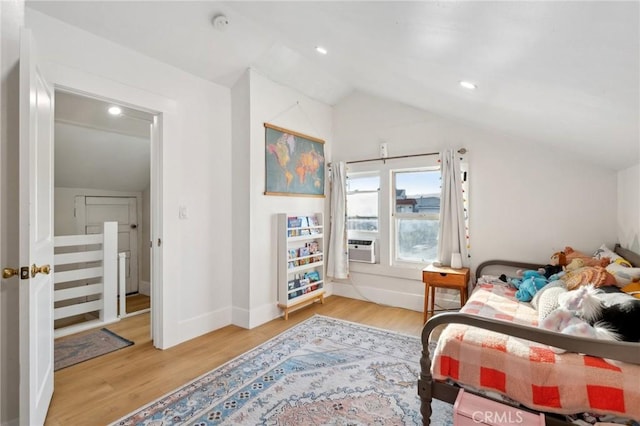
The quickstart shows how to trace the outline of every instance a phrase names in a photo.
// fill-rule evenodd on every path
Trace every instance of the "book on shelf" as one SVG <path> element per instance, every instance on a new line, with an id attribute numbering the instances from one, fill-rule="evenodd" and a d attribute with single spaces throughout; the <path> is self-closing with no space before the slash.
<path id="1" fill-rule="evenodd" d="M 310 233 L 312 234 L 316 234 L 320 233 L 319 224 L 319 222 L 316 216 L 310 216 L 306 219 L 308 220 L 308 225 L 310 228 Z"/>
<path id="2" fill-rule="evenodd" d="M 301 219 L 301 218 L 293 216 L 287 218 L 288 234 L 288 236 L 296 236 L 300 235 Z"/>
<path id="3" fill-rule="evenodd" d="M 293 248 L 289 249 L 288 250 L 288 258 L 290 259 L 294 259 L 298 257 L 298 253 L 297 249 Z"/>
<path id="4" fill-rule="evenodd" d="M 311 241 L 306 244 L 307 248 L 308 246 L 309 254 L 313 254 L 317 253 L 319 249 L 319 245 L 317 241 Z"/>
<path id="5" fill-rule="evenodd" d="M 299 218 L 300 220 L 300 231 L 299 235 L 310 235 L 311 233 L 310 229 L 309 228 L 309 223 L 308 218 L 307 216 L 303 216 Z"/>
<path id="6" fill-rule="evenodd" d="M 289 280 L 288 283 L 288 289 L 289 291 L 299 287 L 299 280 L 295 279 L 293 280 Z"/>
<path id="7" fill-rule="evenodd" d="M 300 247 L 298 250 L 299 257 L 301 258 L 300 261 L 301 264 L 306 264 L 310 262 L 310 260 L 308 257 L 310 254 L 309 248 L 305 246 L 306 247 Z"/>
<path id="8" fill-rule="evenodd" d="M 312 283 L 320 280 L 320 276 L 318 271 L 310 271 L 305 274 L 305 278 L 307 279 Z"/>

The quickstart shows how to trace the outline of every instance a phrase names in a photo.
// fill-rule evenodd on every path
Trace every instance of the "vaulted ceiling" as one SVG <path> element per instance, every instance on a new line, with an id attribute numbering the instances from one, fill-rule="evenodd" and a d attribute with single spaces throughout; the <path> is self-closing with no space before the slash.
<path id="1" fill-rule="evenodd" d="M 123 1 L 27 1 L 27 6 L 226 87 L 231 87 L 249 66 L 271 79 L 332 105 L 356 89 L 509 135 L 551 150 L 560 147 L 616 171 L 640 162 L 640 5 L 639 1 L 468 1 L 419 1 L 409 2 L 355 1 L 219 2 L 159 1 L 153 2 Z M 463 79 L 478 85 L 472 92 L 458 86 Z M 212 26 L 212 18 L 224 14 L 227 24 Z M 325 56 L 315 51 L 317 45 L 328 49 Z"/>

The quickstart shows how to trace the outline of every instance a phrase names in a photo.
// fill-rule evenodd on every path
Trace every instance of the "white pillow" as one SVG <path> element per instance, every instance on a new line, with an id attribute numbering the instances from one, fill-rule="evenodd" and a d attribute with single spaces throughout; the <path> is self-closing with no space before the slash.
<path id="1" fill-rule="evenodd" d="M 605 257 L 610 258 L 610 263 L 616 263 L 626 267 L 632 267 L 631 263 L 622 257 L 620 256 L 610 249 L 604 244 L 599 247 L 592 256 L 596 259 L 601 259 Z"/>
<path id="2" fill-rule="evenodd" d="M 626 267 L 621 264 L 617 263 L 610 263 L 606 268 L 607 271 L 613 275 L 616 281 L 618 287 L 622 287 L 632 282 L 636 281 L 640 281 L 640 268 Z"/>

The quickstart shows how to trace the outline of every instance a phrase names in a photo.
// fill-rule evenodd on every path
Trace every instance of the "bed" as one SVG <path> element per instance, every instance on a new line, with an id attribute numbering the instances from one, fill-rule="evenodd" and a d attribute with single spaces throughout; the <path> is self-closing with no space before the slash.
<path id="1" fill-rule="evenodd" d="M 507 400 L 524 411 L 544 412 L 547 425 L 569 424 L 565 415 L 592 411 L 640 421 L 640 343 L 614 342 L 571 336 L 537 328 L 537 312 L 530 304 L 518 302 L 510 286 L 495 284 L 482 284 L 477 286 L 460 312 L 439 314 L 429 319 L 423 328 L 422 337 L 421 373 L 418 382 L 418 393 L 421 399 L 421 411 L 424 426 L 430 424 L 432 398 L 451 403 L 455 401 L 461 386 L 467 391 L 489 393 Z M 476 277 L 480 277 L 485 269 L 497 267 L 535 269 L 540 265 L 518 262 L 494 260 L 478 265 Z M 640 266 L 640 255 L 617 246 L 614 251 L 636 266 Z M 438 338 L 436 344 L 430 344 L 432 332 L 447 325 Z M 568 350 L 563 354 L 556 354 L 549 346 Z"/>

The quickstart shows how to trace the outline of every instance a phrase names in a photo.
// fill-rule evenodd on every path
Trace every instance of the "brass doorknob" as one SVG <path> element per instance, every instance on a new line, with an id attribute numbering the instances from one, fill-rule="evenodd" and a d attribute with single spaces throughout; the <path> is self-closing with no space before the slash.
<path id="1" fill-rule="evenodd" d="M 18 269 L 8 268 L 3 268 L 2 277 L 5 279 L 11 278 L 12 276 L 20 274 Z"/>
<path id="2" fill-rule="evenodd" d="M 36 266 L 36 264 L 33 264 L 31 268 L 31 278 L 35 277 L 37 273 L 41 273 L 47 275 L 49 274 L 51 269 L 49 264 L 48 266 L 48 264 L 40 266 L 41 267 Z"/>

